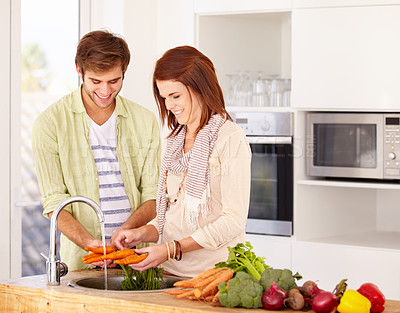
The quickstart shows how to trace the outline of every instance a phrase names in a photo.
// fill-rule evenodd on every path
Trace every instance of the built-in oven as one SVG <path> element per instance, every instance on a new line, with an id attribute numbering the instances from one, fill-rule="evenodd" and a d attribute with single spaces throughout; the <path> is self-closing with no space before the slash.
<path id="1" fill-rule="evenodd" d="M 272 235 L 291 236 L 293 232 L 292 226 L 293 218 L 293 146 L 292 142 L 293 138 L 293 118 L 291 112 L 236 112 L 230 112 L 231 116 L 236 123 L 243 128 L 249 143 L 252 151 L 251 172 L 251 185 L 250 204 L 248 217 L 246 228 L 247 233 Z"/>

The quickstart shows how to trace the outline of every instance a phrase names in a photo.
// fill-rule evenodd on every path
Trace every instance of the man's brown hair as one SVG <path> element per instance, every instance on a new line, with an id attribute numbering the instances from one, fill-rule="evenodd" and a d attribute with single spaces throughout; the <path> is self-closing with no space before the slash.
<path id="1" fill-rule="evenodd" d="M 117 35 L 105 30 L 98 30 L 90 32 L 83 36 L 78 45 L 75 60 L 75 62 L 79 67 L 82 73 L 88 70 L 95 72 L 104 72 L 109 70 L 116 66 L 121 65 L 124 74 L 130 61 L 130 52 L 127 44 L 125 40 Z"/>

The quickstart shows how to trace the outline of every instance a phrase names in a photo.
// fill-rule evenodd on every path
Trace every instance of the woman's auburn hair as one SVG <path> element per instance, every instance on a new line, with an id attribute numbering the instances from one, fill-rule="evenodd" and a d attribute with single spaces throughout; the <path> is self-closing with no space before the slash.
<path id="1" fill-rule="evenodd" d="M 125 40 L 117 35 L 105 30 L 98 30 L 87 33 L 83 36 L 78 44 L 75 58 L 75 62 L 79 67 L 83 73 L 87 70 L 95 72 L 105 72 L 119 65 L 122 67 L 122 70 L 125 74 L 130 61 L 130 52 L 127 44 Z"/>
<path id="2" fill-rule="evenodd" d="M 197 132 L 205 126 L 213 114 L 219 114 L 226 117 L 227 119 L 232 120 L 225 108 L 225 104 L 223 94 L 217 78 L 214 66 L 210 59 L 195 48 L 190 46 L 179 46 L 165 52 L 163 56 L 156 62 L 153 78 L 153 93 L 157 104 L 160 117 L 163 126 L 167 120 L 167 125 L 171 132 L 168 137 L 175 135 L 180 131 L 180 125 L 173 113 L 166 109 L 165 99 L 161 96 L 157 86 L 157 81 L 173 80 L 181 83 L 188 88 L 190 95 L 192 91 L 198 99 L 202 110 L 200 122 Z"/>

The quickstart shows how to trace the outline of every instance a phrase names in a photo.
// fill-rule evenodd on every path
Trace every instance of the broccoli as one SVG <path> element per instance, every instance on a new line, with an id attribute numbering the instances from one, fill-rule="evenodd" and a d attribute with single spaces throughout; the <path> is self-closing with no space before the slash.
<path id="1" fill-rule="evenodd" d="M 297 286 L 295 280 L 301 279 L 303 277 L 298 273 L 293 275 L 291 270 L 287 269 L 277 269 L 269 268 L 264 270 L 261 276 L 260 282 L 264 290 L 268 290 L 274 280 L 278 286 L 284 289 L 288 292 L 292 288 Z"/>
<path id="2" fill-rule="evenodd" d="M 218 287 L 219 291 L 219 300 L 222 305 L 226 307 L 235 307 L 239 306 L 247 308 L 259 308 L 263 307 L 261 302 L 261 298 L 263 293 L 263 288 L 260 284 L 259 281 L 252 276 L 244 272 L 238 272 L 232 279 L 227 282 L 220 283 Z"/>

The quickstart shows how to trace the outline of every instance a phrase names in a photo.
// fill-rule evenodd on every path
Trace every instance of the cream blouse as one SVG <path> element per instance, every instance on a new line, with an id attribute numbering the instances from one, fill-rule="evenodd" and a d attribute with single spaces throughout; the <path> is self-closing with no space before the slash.
<path id="1" fill-rule="evenodd" d="M 243 130 L 237 124 L 227 120 L 221 127 L 209 160 L 210 175 L 211 211 L 207 216 L 198 216 L 199 227 L 193 230 L 189 228 L 185 220 L 185 211 L 183 205 L 183 201 L 185 194 L 185 179 L 182 190 L 178 198 L 177 194 L 179 186 L 184 178 L 184 173 L 174 174 L 169 171 L 167 179 L 168 196 L 172 201 L 177 199 L 176 203 L 172 204 L 166 212 L 166 219 L 163 233 L 158 242 L 163 243 L 182 239 L 190 236 L 204 248 L 195 251 L 184 253 L 181 261 L 172 260 L 164 262 L 162 266 L 164 270 L 175 275 L 187 277 L 193 277 L 207 269 L 214 267 L 216 263 L 227 260 L 228 254 L 228 246 L 233 247 L 239 242 L 245 242 L 245 228 L 248 212 L 250 192 L 250 175 L 251 151 Z M 148 223 L 158 228 L 158 219 L 156 218 Z"/>

